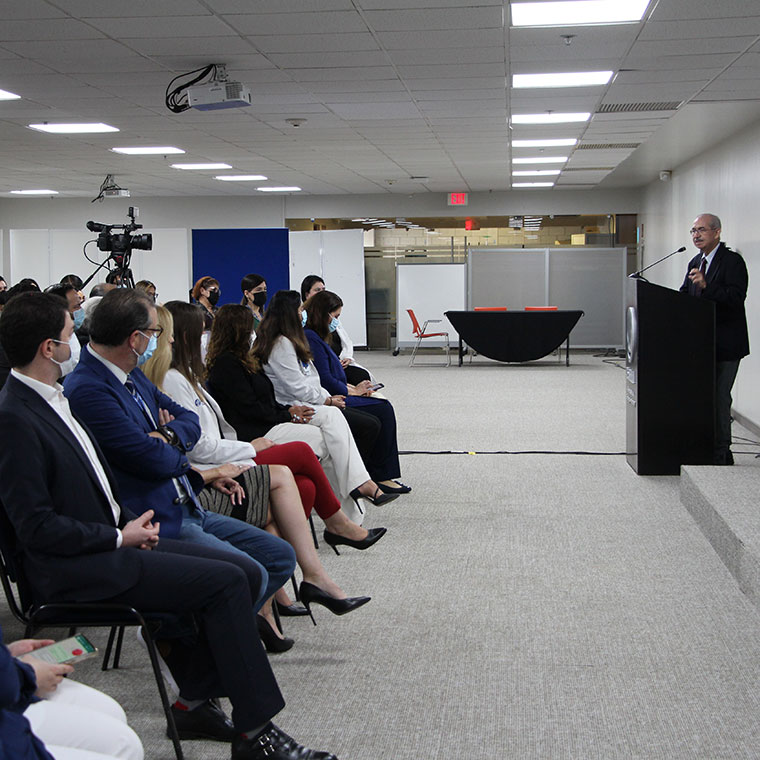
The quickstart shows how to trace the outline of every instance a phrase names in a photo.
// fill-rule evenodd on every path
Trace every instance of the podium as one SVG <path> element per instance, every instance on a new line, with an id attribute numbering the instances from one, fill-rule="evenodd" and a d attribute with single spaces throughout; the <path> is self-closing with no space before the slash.
<path id="1" fill-rule="evenodd" d="M 682 464 L 713 464 L 715 436 L 715 308 L 713 302 L 636 279 L 627 282 L 626 335 L 627 357 L 626 376 L 626 455 L 629 465 L 640 475 L 678 475 Z"/>

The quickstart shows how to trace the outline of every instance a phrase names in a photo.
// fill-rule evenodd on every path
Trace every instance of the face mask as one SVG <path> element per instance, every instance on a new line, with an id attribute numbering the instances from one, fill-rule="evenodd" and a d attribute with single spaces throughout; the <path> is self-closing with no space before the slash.
<path id="1" fill-rule="evenodd" d="M 307 322 L 307 314 L 306 310 L 302 310 L 301 321 L 302 325 L 304 328 Z"/>
<path id="2" fill-rule="evenodd" d="M 74 327 L 75 331 L 79 329 L 82 325 L 84 321 L 86 316 L 85 311 L 81 308 L 80 308 L 73 312 Z"/>
<path id="3" fill-rule="evenodd" d="M 72 357 L 71 352 L 71 348 L 68 342 L 58 340 L 54 339 L 50 339 L 54 342 L 63 345 L 69 346 L 69 356 L 67 360 L 60 362 L 50 357 L 51 361 L 58 365 L 61 371 L 61 375 L 63 375 L 70 371 L 69 367 L 67 366 L 70 362 Z"/>
<path id="4" fill-rule="evenodd" d="M 157 339 L 155 334 L 153 334 L 149 337 L 142 332 L 138 331 L 144 337 L 148 338 L 149 342 L 147 347 L 143 353 L 139 354 L 132 349 L 135 354 L 138 358 L 137 365 L 138 367 L 144 365 L 152 355 L 156 348 L 157 344 Z"/>
<path id="5" fill-rule="evenodd" d="M 338 318 L 333 317 L 330 322 L 328 326 L 329 332 L 331 333 L 336 331 L 340 325 L 340 322 Z"/>
<path id="6" fill-rule="evenodd" d="M 265 305 L 267 298 L 267 291 L 261 291 L 253 294 L 253 301 L 254 305 L 260 307 Z"/>
<path id="7" fill-rule="evenodd" d="M 207 298 L 209 302 L 212 306 L 216 306 L 219 300 L 220 296 L 220 291 L 215 289 L 210 290 Z"/>

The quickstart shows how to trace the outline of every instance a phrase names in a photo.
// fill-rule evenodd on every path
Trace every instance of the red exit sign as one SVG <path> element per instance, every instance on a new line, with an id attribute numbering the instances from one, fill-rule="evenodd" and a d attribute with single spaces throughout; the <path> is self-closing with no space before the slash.
<path id="1" fill-rule="evenodd" d="M 465 192 L 452 192 L 447 195 L 447 201 L 449 206 L 468 206 L 468 194 Z"/>

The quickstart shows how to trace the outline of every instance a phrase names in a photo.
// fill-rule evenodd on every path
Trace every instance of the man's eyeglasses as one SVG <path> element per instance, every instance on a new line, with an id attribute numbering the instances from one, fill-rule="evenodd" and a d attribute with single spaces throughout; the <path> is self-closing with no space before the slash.
<path id="1" fill-rule="evenodd" d="M 145 328 L 146 333 L 147 332 L 152 332 L 156 337 L 156 338 L 160 337 L 164 330 L 164 328 L 160 326 L 159 327 L 153 328 Z M 144 331 L 137 331 L 142 333 Z M 143 336 L 147 338 L 149 337 L 147 336 Z"/>
<path id="2" fill-rule="evenodd" d="M 691 228 L 690 233 L 693 237 L 696 233 L 702 234 L 708 231 L 711 231 L 712 228 L 700 227 L 696 227 L 698 228 Z"/>

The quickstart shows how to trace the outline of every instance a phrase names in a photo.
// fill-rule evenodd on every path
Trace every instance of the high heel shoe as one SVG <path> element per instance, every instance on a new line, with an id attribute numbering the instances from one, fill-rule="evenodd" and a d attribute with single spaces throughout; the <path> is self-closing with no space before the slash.
<path id="1" fill-rule="evenodd" d="M 411 487 L 397 480 L 391 481 L 399 487 L 393 487 L 382 483 L 378 483 L 378 486 L 381 491 L 386 494 L 405 494 L 411 492 Z"/>
<path id="2" fill-rule="evenodd" d="M 293 603 L 289 605 L 284 605 L 275 600 L 275 604 L 278 612 L 281 617 L 306 616 L 308 613 L 305 608 L 300 605 Z"/>
<path id="3" fill-rule="evenodd" d="M 324 540 L 327 544 L 331 546 L 337 555 L 341 555 L 336 546 L 344 545 L 361 550 L 367 549 L 379 540 L 386 532 L 386 528 L 381 527 L 369 529 L 367 537 L 361 540 L 350 539 L 335 533 L 325 530 L 323 534 Z"/>
<path id="4" fill-rule="evenodd" d="M 294 640 L 290 638 L 281 638 L 276 635 L 269 623 L 263 616 L 256 614 L 257 624 L 260 637 L 265 648 L 268 653 L 281 653 L 287 651 L 292 648 L 294 644 Z"/>
<path id="5" fill-rule="evenodd" d="M 335 615 L 342 615 L 352 611 L 362 606 L 370 601 L 371 597 L 365 596 L 341 599 L 336 598 L 331 596 L 317 586 L 303 580 L 300 586 L 300 600 L 304 605 L 308 611 L 313 623 L 316 627 L 316 623 L 310 609 L 311 604 L 319 604 L 325 607 Z"/>
<path id="6" fill-rule="evenodd" d="M 349 495 L 358 505 L 359 499 L 365 499 L 376 506 L 381 506 L 390 502 L 398 497 L 398 494 L 386 494 L 378 487 L 373 496 L 368 496 L 361 493 L 358 488 L 351 491 Z"/>

